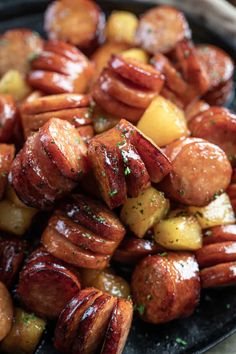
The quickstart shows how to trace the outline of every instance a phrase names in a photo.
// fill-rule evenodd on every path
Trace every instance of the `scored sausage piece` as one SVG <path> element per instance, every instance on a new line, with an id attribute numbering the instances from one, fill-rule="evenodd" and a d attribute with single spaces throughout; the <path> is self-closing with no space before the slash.
<path id="1" fill-rule="evenodd" d="M 196 257 L 200 268 L 206 267 L 214 265 L 221 263 L 231 262 L 232 261 L 236 261 L 236 242 L 230 241 L 226 241 L 224 242 L 216 243 L 205 245 L 200 249 L 196 251 Z"/>
<path id="2" fill-rule="evenodd" d="M 65 266 L 58 260 L 50 255 L 42 257 L 37 260 L 37 254 L 35 259 L 26 263 L 26 264 L 21 272 L 18 287 L 18 293 L 21 300 L 27 308 L 35 313 L 40 317 L 52 319 L 57 317 L 70 299 L 80 291 L 80 283 L 76 274 L 70 269 Z"/>
<path id="3" fill-rule="evenodd" d="M 13 322 L 13 306 L 10 294 L 5 286 L 1 281 L 0 283 L 0 341 L 1 341 L 7 336 L 11 329 Z"/>
<path id="4" fill-rule="evenodd" d="M 230 225 L 226 225 L 216 226 L 209 229 L 205 231 L 203 240 L 203 244 L 206 245 L 210 244 L 223 242 L 228 241 L 235 241 L 236 243 L 236 225 L 234 224 Z"/>
<path id="5" fill-rule="evenodd" d="M 40 129 L 39 133 L 41 142 L 44 148 L 53 161 L 64 176 L 72 179 L 73 180 L 78 181 L 84 173 L 86 173 L 88 168 L 87 163 L 87 148 L 85 144 L 82 140 L 77 130 L 69 123 L 66 121 L 54 118 L 49 121 Z"/>
<path id="6" fill-rule="evenodd" d="M 7 287 L 11 286 L 19 270 L 24 258 L 24 254 L 26 247 L 25 242 L 16 238 L 10 237 L 5 238 L 1 236 L 0 241 L 0 281 L 4 283 Z"/>
<path id="7" fill-rule="evenodd" d="M 32 31 L 28 29 L 14 29 L 6 31 L 0 38 L 0 77 L 10 70 L 16 70 L 25 75 L 30 71 L 30 66 L 32 59 L 38 55 L 42 50 L 43 42 L 38 33 Z"/>
<path id="8" fill-rule="evenodd" d="M 74 221 L 89 229 L 94 233 L 99 235 L 109 240 L 116 241 L 120 242 L 123 238 L 125 234 L 125 229 L 117 216 L 111 211 L 101 203 L 94 200 L 89 197 L 78 194 L 70 195 L 70 198 L 61 205 L 60 210 L 61 210 Z"/>
<path id="9" fill-rule="evenodd" d="M 93 44 L 93 46 L 99 43 L 103 36 L 104 22 L 104 16 L 99 7 L 95 2 L 88 0 L 65 0 L 61 1 L 55 1 L 46 9 L 44 26 L 49 38 L 52 39 L 59 39 L 72 44 L 83 49 L 90 49 Z"/>
<path id="10" fill-rule="evenodd" d="M 101 88 L 111 96 L 116 99 L 124 103 L 133 107 L 146 109 L 152 100 L 158 92 L 153 90 L 149 90 L 132 83 L 132 81 L 123 78 L 114 73 L 111 69 L 104 69 L 102 73 L 103 80 L 102 81 Z"/>
<path id="11" fill-rule="evenodd" d="M 126 236 L 119 246 L 115 252 L 113 256 L 113 260 L 119 263 L 124 264 L 134 264 L 136 263 L 143 258 L 144 258 L 149 255 L 156 254 L 159 252 L 161 252 L 165 251 L 163 247 L 159 246 L 155 241 L 147 239 L 140 239 L 136 237 L 132 236 Z"/>
<path id="12" fill-rule="evenodd" d="M 192 136 L 201 138 L 205 139 L 214 144 L 218 145 L 226 154 L 229 159 L 233 163 L 235 163 L 236 151 L 236 115 L 225 108 L 221 107 L 210 107 L 209 109 L 199 113 L 192 118 L 188 125 L 189 129 L 191 132 Z"/>
<path id="13" fill-rule="evenodd" d="M 139 45 L 148 52 L 154 54 L 158 52 L 166 53 L 174 49 L 177 43 L 185 38 L 189 38 L 191 34 L 188 24 L 183 13 L 172 7 L 168 6 L 161 6 L 153 8 L 142 15 L 137 29 L 136 36 L 136 41 L 138 45 Z"/>
<path id="14" fill-rule="evenodd" d="M 15 103 L 11 95 L 0 94 L 0 143 L 5 143 L 9 142 L 12 138 L 14 133 L 14 129 L 16 124 L 17 116 L 17 108 Z"/>
<path id="15" fill-rule="evenodd" d="M 202 100 L 198 100 L 189 104 L 185 109 L 185 113 L 186 121 L 188 122 L 195 116 L 209 109 L 210 107 L 208 103 Z"/>
<path id="16" fill-rule="evenodd" d="M 222 49 L 212 45 L 208 44 L 201 44 L 196 46 L 197 54 L 203 66 L 207 72 L 209 76 L 210 82 L 209 91 L 217 89 L 220 85 L 224 84 L 233 77 L 234 67 L 233 61 L 229 55 Z"/>
<path id="17" fill-rule="evenodd" d="M 3 196 L 7 183 L 8 174 L 10 170 L 12 162 L 14 158 L 14 156 L 15 150 L 14 145 L 0 144 L 0 200 Z"/>
<path id="18" fill-rule="evenodd" d="M 109 66 L 118 74 L 124 78 L 129 80 L 135 84 L 139 85 L 142 87 L 153 90 L 157 93 L 159 93 L 164 83 L 164 78 L 163 74 L 154 68 L 150 65 L 142 63 L 131 58 L 125 58 L 124 56 L 116 54 L 112 56 L 109 62 Z"/>
<path id="19" fill-rule="evenodd" d="M 166 193 L 171 198 L 184 204 L 196 206 L 205 206 L 211 201 L 216 194 L 226 189 L 230 182 L 232 171 L 232 169 L 225 153 L 219 147 L 200 138 L 182 138 L 166 146 L 165 152 L 172 164 L 172 170 L 168 176 L 163 181 L 160 186 Z"/>
<path id="20" fill-rule="evenodd" d="M 121 119 L 119 123 L 118 123 L 116 127 L 126 138 L 128 140 L 134 145 L 138 152 L 138 153 L 143 161 L 148 172 L 151 181 L 156 183 L 161 181 L 171 170 L 171 164 L 167 156 L 163 152 L 153 141 L 143 134 L 140 130 L 135 127 L 130 123 L 124 119 Z"/>
<path id="21" fill-rule="evenodd" d="M 169 252 L 164 256 L 157 255 L 149 256 L 142 260 L 136 267 L 132 276 L 131 286 L 132 298 L 138 309 L 142 306 L 143 311 L 139 311 L 140 316 L 144 321 L 156 324 L 168 322 L 174 319 L 191 315 L 194 311 L 199 301 L 200 293 L 200 283 L 198 265 L 194 256 L 190 253 L 175 253 Z"/>
<path id="22" fill-rule="evenodd" d="M 200 271 L 201 284 L 202 288 L 211 288 L 223 286 L 235 285 L 236 281 L 236 262 L 227 262 L 229 263 L 224 263 L 215 265 L 210 267 L 208 267 Z"/>

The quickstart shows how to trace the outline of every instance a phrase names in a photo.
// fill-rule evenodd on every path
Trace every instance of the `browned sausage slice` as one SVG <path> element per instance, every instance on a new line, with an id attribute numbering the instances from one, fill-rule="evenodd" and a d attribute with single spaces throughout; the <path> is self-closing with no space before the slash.
<path id="1" fill-rule="evenodd" d="M 204 236 L 203 240 L 203 244 L 206 245 L 214 243 L 218 243 L 228 241 L 236 241 L 236 225 L 234 224 L 230 225 L 225 225 L 217 226 L 213 227 L 208 230 L 206 230 Z"/>
<path id="2" fill-rule="evenodd" d="M 231 262 L 232 261 L 236 261 L 236 242 L 230 241 L 226 241 L 224 242 L 209 244 L 204 246 L 196 252 L 196 257 L 200 268 L 206 267 L 214 265 L 221 263 Z"/>
<path id="3" fill-rule="evenodd" d="M 10 294 L 4 284 L 0 282 L 0 341 L 2 341 L 7 335 L 10 331 L 13 323 L 13 306 Z"/>
<path id="4" fill-rule="evenodd" d="M 198 100 L 189 104 L 185 109 L 185 116 L 188 123 L 192 118 L 201 113 L 205 111 L 210 108 L 209 104 L 206 102 L 202 100 Z"/>
<path id="5" fill-rule="evenodd" d="M 59 39 L 84 49 L 88 49 L 92 44 L 94 45 L 101 35 L 104 25 L 104 19 L 100 9 L 95 2 L 88 0 L 73 0 L 69 1 L 55 1 L 47 8 L 45 16 L 45 23 L 44 25 L 50 39 Z"/>
<path id="6" fill-rule="evenodd" d="M 230 161 L 235 164 L 236 154 L 236 115 L 225 108 L 221 107 L 210 107 L 209 109 L 198 114 L 193 117 L 190 122 L 188 126 L 191 132 L 192 136 L 201 138 L 205 139 L 214 144 L 218 145 L 226 154 Z"/>
<path id="7" fill-rule="evenodd" d="M 14 158 L 14 156 L 15 150 L 14 145 L 0 144 L 0 199 L 2 198 L 6 187 L 8 174 L 10 170 L 12 162 Z"/>
<path id="8" fill-rule="evenodd" d="M 151 323 L 158 324 L 168 322 L 174 319 L 191 315 L 195 309 L 198 303 L 200 294 L 200 283 L 198 265 L 194 256 L 190 253 L 173 253 L 169 252 L 164 256 L 156 255 L 147 257 L 140 262 L 136 267 L 132 276 L 131 287 L 133 300 L 138 310 L 142 305 L 142 312 L 140 309 L 139 314 L 143 320 Z"/>
<path id="9" fill-rule="evenodd" d="M 17 107 L 12 97 L 13 96 L 0 94 L 0 143 L 6 143 L 10 141 L 13 136 L 14 132 L 14 128 L 16 124 L 17 114 Z"/>
<path id="10" fill-rule="evenodd" d="M 150 65 L 142 63 L 131 58 L 125 58 L 124 56 L 116 54 L 118 55 L 113 55 L 109 62 L 109 66 L 118 74 L 124 78 L 129 80 L 135 84 L 139 85 L 142 87 L 153 90 L 157 93 L 159 93 L 164 83 L 164 76 L 157 70 Z"/>
<path id="11" fill-rule="evenodd" d="M 18 288 L 18 293 L 22 302 L 31 311 L 42 317 L 51 319 L 57 317 L 68 302 L 74 295 L 80 291 L 80 283 L 77 275 L 67 268 L 59 261 L 56 258 L 52 261 L 47 262 L 40 260 L 27 263 L 21 272 Z"/>
<path id="12" fill-rule="evenodd" d="M 125 345 L 129 332 L 131 326 L 133 310 L 133 307 L 131 302 L 127 300 L 123 299 L 117 299 L 116 304 L 113 309 L 111 317 L 105 337 L 102 349 L 101 350 L 101 354 L 121 354 Z"/>
<path id="13" fill-rule="evenodd" d="M 166 53 L 170 51 L 175 48 L 176 44 L 181 40 L 185 38 L 189 38 L 191 35 L 189 27 L 183 13 L 172 7 L 168 6 L 158 6 L 160 7 L 155 7 L 148 11 L 143 14 L 140 21 L 136 34 L 136 41 L 138 45 L 139 45 L 147 51 L 153 54 L 159 52 Z"/>
<path id="14" fill-rule="evenodd" d="M 85 144 L 82 140 L 78 132 L 71 124 L 66 121 L 54 118 L 49 121 L 41 128 L 39 132 L 40 136 L 40 140 L 44 148 L 63 175 L 76 181 L 78 181 L 85 172 L 87 172 L 87 148 Z"/>
<path id="15" fill-rule="evenodd" d="M 201 284 L 202 288 L 211 288 L 218 287 L 222 286 L 235 285 L 236 281 L 236 262 L 230 262 L 228 263 L 224 263 L 220 264 L 210 267 L 204 269 L 200 271 Z"/>
<path id="16" fill-rule="evenodd" d="M 19 270 L 24 258 L 24 252 L 26 248 L 25 242 L 16 238 L 10 237 L 6 237 L 8 238 L 2 237 L 4 238 L 0 238 L 0 281 L 4 283 L 7 287 L 11 286 Z"/>
<path id="17" fill-rule="evenodd" d="M 77 333 L 77 329 L 81 318 L 86 310 L 102 293 L 102 292 L 96 289 L 92 288 L 84 289 L 69 302 L 66 306 L 61 313 L 56 326 L 54 344 L 57 349 L 66 353 L 71 352 L 71 348 Z"/>
<path id="18" fill-rule="evenodd" d="M 32 59 L 38 55 L 41 52 L 43 43 L 41 38 L 40 38 L 39 34 L 28 29 L 13 29 L 7 31 L 0 37 L 1 41 L 0 60 L 0 77 L 4 75 L 7 71 L 12 70 L 16 70 L 25 75 L 29 72 Z"/>
<path id="19" fill-rule="evenodd" d="M 172 164 L 172 170 L 163 182 L 161 186 L 168 196 L 182 203 L 189 205 L 202 206 L 206 205 L 211 201 L 215 194 L 225 190 L 228 186 L 230 182 L 232 171 L 232 169 L 225 153 L 217 146 L 202 139 L 190 138 L 185 139 L 180 139 L 168 145 L 165 150 L 166 155 L 169 157 Z"/>

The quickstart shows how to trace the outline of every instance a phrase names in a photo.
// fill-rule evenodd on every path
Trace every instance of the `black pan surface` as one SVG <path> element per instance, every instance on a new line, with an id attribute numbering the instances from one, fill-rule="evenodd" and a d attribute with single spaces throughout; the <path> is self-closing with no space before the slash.
<path id="1" fill-rule="evenodd" d="M 124 352 L 124 354 L 152 354 L 156 353 L 167 354 L 193 353 L 198 354 L 203 353 L 236 331 L 236 288 L 224 288 L 219 290 L 203 291 L 201 301 L 195 313 L 190 318 L 177 320 L 165 325 L 157 326 L 146 324 L 135 318 Z M 44 35 L 43 28 L 43 13 L 49 1 L 47 0 L 0 0 L 0 33 L 8 29 L 19 27 L 28 27 Z M 209 30 L 204 23 L 198 23 L 192 19 L 189 19 L 195 41 L 215 44 L 223 48 L 230 53 L 233 58 L 236 58 L 236 50 L 229 47 L 227 40 L 222 40 Z M 142 2 L 133 0 L 102 0 L 97 1 L 107 14 L 114 9 L 118 9 L 129 10 L 138 14 L 153 6 L 152 1 L 147 0 Z M 54 354 L 58 353 L 53 347 L 52 343 L 53 339 L 53 325 L 49 326 L 41 344 L 35 354 Z M 230 106 L 236 111 L 236 101 L 232 101 Z M 179 339 L 185 340 L 186 345 L 179 344 Z"/>

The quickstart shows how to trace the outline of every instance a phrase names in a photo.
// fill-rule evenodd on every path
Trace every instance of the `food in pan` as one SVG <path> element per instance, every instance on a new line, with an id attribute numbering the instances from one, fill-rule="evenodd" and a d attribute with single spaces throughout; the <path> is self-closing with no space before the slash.
<path id="1" fill-rule="evenodd" d="M 54 344 L 58 351 L 67 354 L 122 354 L 131 327 L 133 315 L 153 326 L 192 315 L 199 303 L 202 289 L 236 284 L 236 166 L 236 114 L 225 107 L 233 93 L 234 62 L 225 51 L 210 44 L 194 44 L 188 23 L 183 13 L 169 6 L 156 6 L 138 17 L 129 11 L 114 11 L 106 19 L 101 8 L 93 0 L 55 0 L 46 9 L 44 27 L 47 37 L 43 38 L 29 29 L 7 30 L 0 38 L 0 324 L 0 352 L 12 354 L 34 354 L 48 323 L 55 327 Z"/>

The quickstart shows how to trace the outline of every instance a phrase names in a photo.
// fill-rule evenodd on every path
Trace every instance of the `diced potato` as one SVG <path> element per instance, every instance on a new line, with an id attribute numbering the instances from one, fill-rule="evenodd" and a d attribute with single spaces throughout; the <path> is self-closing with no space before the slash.
<path id="1" fill-rule="evenodd" d="M 31 89 L 30 89 L 21 73 L 15 70 L 10 70 L 1 78 L 0 83 L 0 93 L 9 94 L 11 94 L 13 97 L 17 102 L 21 101 L 30 93 Z"/>
<path id="2" fill-rule="evenodd" d="M 15 318 L 14 323 L 10 332 L 7 336 L 2 342 L 0 348 L 4 353 L 15 354 L 33 354 L 35 351 L 38 345 L 42 335 L 45 328 L 46 322 L 32 314 L 27 313 L 23 310 L 19 308 L 15 308 Z"/>
<path id="3" fill-rule="evenodd" d="M 228 196 L 226 193 L 223 193 L 205 207 L 197 207 L 191 206 L 187 208 L 190 213 L 196 216 L 197 219 L 203 230 L 204 229 L 219 225 L 225 225 L 235 223 L 235 217 L 233 209 Z"/>
<path id="4" fill-rule="evenodd" d="M 121 53 L 122 56 L 126 58 L 131 58 L 146 64 L 148 64 L 149 58 L 148 54 L 143 50 L 138 48 L 131 48 Z"/>
<path id="5" fill-rule="evenodd" d="M 197 220 L 194 216 L 177 216 L 179 217 L 174 217 L 164 220 L 162 220 L 154 226 L 154 237 L 157 243 L 166 248 L 172 250 L 196 250 L 202 247 L 202 231 L 200 226 Z"/>
<path id="6" fill-rule="evenodd" d="M 14 204 L 15 204 L 15 206 L 22 208 L 30 208 L 24 204 L 18 197 L 15 192 L 13 188 L 10 184 L 8 184 L 6 192 L 6 198 Z M 35 209 L 31 208 L 29 209 L 33 209 L 33 210 Z"/>
<path id="7" fill-rule="evenodd" d="M 30 226 L 33 216 L 36 214 L 37 210 L 32 208 L 23 207 L 23 208 L 17 206 L 10 201 L 8 200 L 4 200 L 0 202 L 0 230 L 2 230 L 20 236 L 24 234 Z"/>
<path id="8" fill-rule="evenodd" d="M 189 135 L 185 118 L 183 111 L 176 106 L 175 104 L 161 96 L 157 96 L 150 104 L 139 121 L 137 126 L 141 131 L 155 142 L 159 146 L 164 146 L 181 137 Z"/>
<path id="9" fill-rule="evenodd" d="M 106 29 L 106 36 L 108 40 L 116 42 L 123 42 L 129 44 L 133 44 L 134 42 L 135 33 L 138 25 L 138 19 L 133 13 L 125 11 L 114 11 L 109 17 L 107 22 Z"/>
<path id="10" fill-rule="evenodd" d="M 138 237 L 142 238 L 145 234 L 155 223 L 159 221 L 166 216 L 169 209 L 169 200 L 165 198 L 164 193 L 160 192 L 152 187 L 151 187 L 142 192 L 137 198 L 128 198 L 122 208 L 121 213 L 121 219 L 125 224 L 129 226 L 130 230 Z"/>
<path id="11" fill-rule="evenodd" d="M 121 277 L 116 275 L 112 269 L 107 268 L 103 270 L 85 269 L 81 269 L 80 271 L 82 282 L 82 287 L 94 287 L 100 290 L 108 293 L 114 296 L 128 298 L 130 294 L 130 288 L 129 284 L 126 280 Z"/>

